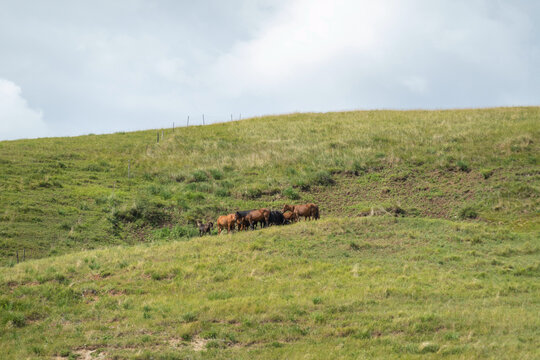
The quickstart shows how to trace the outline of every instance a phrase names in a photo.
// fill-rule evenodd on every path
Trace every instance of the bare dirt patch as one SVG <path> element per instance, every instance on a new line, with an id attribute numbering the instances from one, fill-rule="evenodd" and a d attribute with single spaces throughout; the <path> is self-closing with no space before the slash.
<path id="1" fill-rule="evenodd" d="M 191 342 L 191 345 L 194 351 L 201 351 L 205 349 L 207 344 L 208 340 L 198 337 L 194 337 Z"/>
<path id="2" fill-rule="evenodd" d="M 77 359 L 80 360 L 99 360 L 106 359 L 106 354 L 102 352 L 95 354 L 97 350 L 84 349 L 80 349 L 75 351 L 74 350 L 74 354 L 78 355 Z"/>

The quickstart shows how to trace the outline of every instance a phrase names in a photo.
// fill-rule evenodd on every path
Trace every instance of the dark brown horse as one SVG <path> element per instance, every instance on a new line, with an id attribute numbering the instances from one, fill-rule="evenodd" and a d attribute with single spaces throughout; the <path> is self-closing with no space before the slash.
<path id="1" fill-rule="evenodd" d="M 249 224 L 252 229 L 254 229 L 254 224 L 261 222 L 264 228 L 264 226 L 268 226 L 270 214 L 269 210 L 265 208 L 261 208 L 263 209 L 254 210 L 248 213 L 245 217 L 246 220 Z"/>
<path id="2" fill-rule="evenodd" d="M 300 220 L 301 215 L 307 220 L 315 219 L 319 219 L 319 210 L 318 206 L 312 203 L 307 204 L 299 205 L 284 205 L 282 212 L 290 211 L 293 212 L 297 215 Z"/>
<path id="3" fill-rule="evenodd" d="M 206 224 L 201 223 L 203 222 L 197 221 L 197 225 L 199 230 L 199 236 L 203 236 L 205 234 L 210 234 L 211 231 L 213 227 L 213 222 L 209 222 Z"/>
<path id="4" fill-rule="evenodd" d="M 246 217 L 251 211 L 255 211 L 253 210 L 250 210 L 246 211 L 238 211 L 236 212 L 237 218 L 237 226 L 239 231 L 246 230 L 248 229 L 249 223 L 246 218 Z"/>

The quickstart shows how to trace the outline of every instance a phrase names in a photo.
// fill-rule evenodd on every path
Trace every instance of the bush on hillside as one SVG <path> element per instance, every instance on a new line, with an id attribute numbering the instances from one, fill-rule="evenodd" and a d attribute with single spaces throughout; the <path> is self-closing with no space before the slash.
<path id="1" fill-rule="evenodd" d="M 486 179 L 490 178 L 493 174 L 494 170 L 492 169 L 482 169 L 480 172 L 482 175 L 484 179 Z"/>
<path id="2" fill-rule="evenodd" d="M 292 200 L 296 200 L 300 199 L 300 196 L 296 190 L 291 187 L 288 187 L 282 191 L 282 195 L 286 196 L 287 197 Z"/>
<path id="3" fill-rule="evenodd" d="M 242 194 L 242 197 L 245 199 L 255 199 L 259 198 L 263 195 L 263 191 L 260 188 L 256 187 L 249 187 L 251 188 L 247 188 Z"/>
<path id="4" fill-rule="evenodd" d="M 461 219 L 475 219 L 478 217 L 478 213 L 477 212 L 474 208 L 470 206 L 467 206 L 460 209 L 459 214 L 458 214 Z"/>
<path id="5" fill-rule="evenodd" d="M 208 174 L 205 172 L 201 170 L 198 170 L 192 173 L 191 183 L 192 182 L 204 182 L 209 180 Z"/>
<path id="6" fill-rule="evenodd" d="M 211 169 L 209 171 L 211 175 L 215 180 L 219 180 L 223 179 L 224 175 L 223 174 L 220 170 L 216 169 Z"/>
<path id="7" fill-rule="evenodd" d="M 468 164 L 464 161 L 460 160 L 457 162 L 457 166 L 460 171 L 466 172 L 470 172 L 470 168 Z"/>
<path id="8" fill-rule="evenodd" d="M 314 174 L 313 179 L 313 183 L 317 185 L 328 186 L 335 184 L 335 181 L 329 171 L 321 170 Z"/>
<path id="9" fill-rule="evenodd" d="M 295 178 L 291 180 L 291 185 L 292 183 L 293 187 L 299 188 L 303 191 L 309 191 L 311 187 L 310 180 L 306 177 L 302 177 L 298 176 L 300 177 L 295 177 Z"/>
<path id="10" fill-rule="evenodd" d="M 137 223 L 142 226 L 148 225 L 151 226 L 158 226 L 171 221 L 171 216 L 165 208 L 163 204 L 158 203 L 154 203 L 144 200 L 138 199 L 131 207 L 122 209 L 113 208 L 107 219 L 115 226 L 118 226 L 122 223 Z"/>

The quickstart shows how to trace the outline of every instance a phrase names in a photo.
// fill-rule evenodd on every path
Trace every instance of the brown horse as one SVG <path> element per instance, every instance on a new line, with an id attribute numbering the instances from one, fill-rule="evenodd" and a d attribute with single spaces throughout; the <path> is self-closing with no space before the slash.
<path id="1" fill-rule="evenodd" d="M 235 229 L 235 224 L 237 220 L 237 215 L 235 214 L 227 214 L 229 215 L 220 216 L 217 220 L 218 234 L 220 234 L 222 229 L 227 229 L 227 233 Z"/>
<path id="2" fill-rule="evenodd" d="M 308 220 L 315 219 L 319 219 L 319 210 L 318 206 L 312 203 L 308 203 L 310 204 L 298 205 L 284 205 L 282 212 L 290 211 L 295 213 L 298 217 L 302 216 L 306 219 L 304 220 L 310 219 Z"/>
<path id="3" fill-rule="evenodd" d="M 245 219 L 249 224 L 252 229 L 254 228 L 254 224 L 261 222 L 263 225 L 263 227 L 268 225 L 269 221 L 270 213 L 269 209 L 263 208 L 262 209 L 254 210 L 248 213 L 245 217 Z"/>
<path id="4" fill-rule="evenodd" d="M 295 212 L 289 211 L 283 213 L 283 218 L 284 216 L 285 221 L 290 222 L 290 223 L 295 222 L 298 220 L 298 217 Z"/>
<path id="5" fill-rule="evenodd" d="M 249 223 L 246 218 L 246 217 L 252 210 L 249 210 L 245 211 L 238 211 L 236 212 L 237 218 L 237 226 L 239 231 L 246 230 L 248 229 Z"/>

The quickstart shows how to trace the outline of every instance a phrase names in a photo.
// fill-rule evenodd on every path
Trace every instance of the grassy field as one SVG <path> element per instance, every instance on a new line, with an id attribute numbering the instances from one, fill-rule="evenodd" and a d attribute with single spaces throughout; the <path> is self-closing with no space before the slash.
<path id="1" fill-rule="evenodd" d="M 164 137 L 156 143 L 156 131 L 0 142 L 0 352 L 10 359 L 41 357 L 165 359 L 202 358 L 415 358 L 419 357 L 538 359 L 540 248 L 540 107 L 434 111 L 377 111 L 271 116 L 229 123 L 163 130 Z M 218 237 L 195 238 L 194 220 L 214 220 L 219 214 L 258 207 L 281 208 L 283 204 L 309 202 L 320 205 L 322 220 Z M 16 265 L 16 253 L 25 250 L 26 260 Z"/>
<path id="2" fill-rule="evenodd" d="M 260 231 L 174 242 L 115 247 L 27 262 L 2 273 L 0 280 L 2 314 L 0 336 L 0 352 L 7 358 L 18 359 L 36 356 L 82 357 L 91 353 L 98 358 L 169 359 L 198 358 L 372 358 L 485 358 L 537 359 L 540 355 L 538 340 L 540 335 L 539 260 L 540 248 L 537 237 L 478 224 L 463 224 L 442 220 L 384 217 L 348 219 L 329 218 Z"/>

